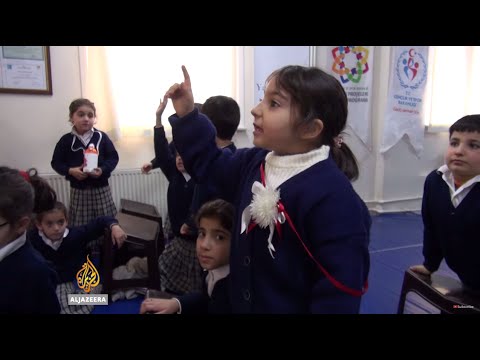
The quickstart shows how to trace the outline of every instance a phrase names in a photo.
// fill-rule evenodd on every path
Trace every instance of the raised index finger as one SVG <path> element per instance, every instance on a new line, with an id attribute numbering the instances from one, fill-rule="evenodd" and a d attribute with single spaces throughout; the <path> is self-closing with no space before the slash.
<path id="1" fill-rule="evenodd" d="M 184 77 L 184 83 L 188 85 L 189 86 L 191 86 L 189 73 L 188 72 L 185 66 L 183 64 L 182 66 L 182 70 Z"/>

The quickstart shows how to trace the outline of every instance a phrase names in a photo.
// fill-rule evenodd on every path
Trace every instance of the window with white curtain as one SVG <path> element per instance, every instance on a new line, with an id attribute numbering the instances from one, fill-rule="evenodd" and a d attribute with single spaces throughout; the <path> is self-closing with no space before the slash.
<path id="1" fill-rule="evenodd" d="M 480 47 L 466 46 L 440 46 L 436 47 L 430 47 L 429 56 L 429 79 L 427 85 L 426 101 L 424 111 L 424 122 L 430 131 L 445 131 L 457 120 L 466 115 L 473 114 L 480 114 Z"/>
<path id="2" fill-rule="evenodd" d="M 110 86 L 112 106 L 115 110 L 115 122 L 121 136 L 150 136 L 155 122 L 155 113 L 161 98 L 172 84 L 183 81 L 183 74 L 181 70 L 181 65 L 185 65 L 191 77 L 195 102 L 203 103 L 209 96 L 222 95 L 233 97 L 243 108 L 243 52 L 241 47 L 225 46 L 109 46 L 104 48 Z M 170 101 L 162 118 L 166 131 L 171 130 L 167 117 L 175 112 Z"/>

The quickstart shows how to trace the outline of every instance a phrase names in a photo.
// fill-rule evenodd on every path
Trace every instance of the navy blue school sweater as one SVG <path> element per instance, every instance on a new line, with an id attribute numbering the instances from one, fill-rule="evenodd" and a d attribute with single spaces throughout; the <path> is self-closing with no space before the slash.
<path id="1" fill-rule="evenodd" d="M 268 151 L 260 148 L 239 149 L 233 154 L 219 150 L 215 143 L 215 130 L 207 117 L 195 110 L 181 118 L 173 114 L 169 119 L 172 125 L 174 142 L 184 161 L 187 171 L 200 183 L 209 179 L 213 181 L 224 199 L 233 203 L 237 210 L 235 225 L 231 241 L 230 271 L 231 283 L 230 299 L 233 313 L 359 313 L 361 297 L 349 294 L 334 286 L 310 257 L 293 230 L 286 221 L 281 227 L 281 238 L 276 230 L 272 239 L 276 250 L 273 259 L 267 248 L 268 228 L 263 229 L 256 225 L 249 233 L 240 233 L 242 212 L 252 201 L 252 183 L 260 180 L 260 167 Z M 349 180 L 340 170 L 333 160 L 329 157 L 296 175 L 280 185 L 281 200 L 301 238 L 315 259 L 339 282 L 350 288 L 361 291 L 367 279 L 370 263 L 368 248 L 371 220 L 367 208 L 353 188 Z"/>
<path id="2" fill-rule="evenodd" d="M 0 313 L 5 314 L 60 314 L 60 305 L 56 294 L 57 276 L 51 266 L 32 246 L 27 240 L 24 245 L 0 261 L 0 283 L 2 288 L 0 292 Z"/>
<path id="3" fill-rule="evenodd" d="M 214 184 L 210 181 L 200 184 L 196 184 L 194 190 L 191 204 L 186 224 L 188 225 L 192 232 L 192 234 L 196 239 L 198 232 L 197 225 L 195 219 L 197 213 L 201 206 L 208 201 L 216 199 L 220 197 L 218 192 Z M 233 143 L 223 148 L 222 147 L 222 151 L 229 151 L 233 153 L 236 151 L 236 147 Z"/>
<path id="4" fill-rule="evenodd" d="M 456 208 L 452 204 L 448 186 L 442 178 L 442 174 L 434 170 L 426 177 L 422 205 L 422 214 L 424 225 L 424 242 L 423 246 L 424 266 L 430 271 L 436 271 L 444 258 L 447 264 L 458 276 L 463 283 L 475 290 L 480 290 L 480 234 L 479 230 L 480 218 L 480 184 L 476 183 L 468 194 Z"/>
<path id="5" fill-rule="evenodd" d="M 160 128 L 154 127 L 154 140 L 155 158 L 157 163 L 169 182 L 167 193 L 167 202 L 168 212 L 172 230 L 175 236 L 180 236 L 180 228 L 187 220 L 189 214 L 189 210 L 192 200 L 195 182 L 191 179 L 187 182 L 181 172 L 177 169 L 176 165 L 175 154 L 169 146 L 165 134 L 163 126 Z"/>
<path id="6" fill-rule="evenodd" d="M 44 242 L 37 229 L 33 229 L 27 233 L 27 238 L 32 244 L 38 252 L 42 254 L 44 258 L 52 263 L 59 277 L 60 283 L 75 281 L 77 272 L 81 269 L 83 264 L 87 261 L 87 253 L 86 246 L 87 242 L 96 239 L 104 234 L 105 229 L 118 222 L 115 218 L 108 216 L 101 216 L 83 226 L 73 227 L 69 228 L 69 233 L 63 240 L 59 248 L 55 250 Z M 107 241 L 111 241 L 109 238 Z"/>
<path id="7" fill-rule="evenodd" d="M 98 178 L 88 177 L 87 179 L 80 181 L 68 174 L 69 168 L 82 166 L 84 159 L 84 151 L 87 147 L 71 132 L 63 135 L 57 143 L 55 147 L 51 162 L 52 168 L 61 175 L 63 175 L 73 188 L 82 189 L 94 187 L 96 188 L 101 187 L 108 186 L 108 180 L 119 161 L 119 157 L 114 145 L 106 133 L 93 128 L 94 134 L 89 143 L 93 143 L 98 151 L 99 155 L 98 162 L 98 167 L 102 169 L 102 175 Z"/>
<path id="8" fill-rule="evenodd" d="M 221 279 L 216 282 L 213 288 L 211 296 L 208 295 L 207 287 L 205 279 L 208 272 L 204 270 L 203 277 L 203 287 L 201 292 L 194 292 L 180 296 L 178 298 L 182 305 L 182 314 L 226 314 L 231 313 L 230 294 L 230 276 Z"/>

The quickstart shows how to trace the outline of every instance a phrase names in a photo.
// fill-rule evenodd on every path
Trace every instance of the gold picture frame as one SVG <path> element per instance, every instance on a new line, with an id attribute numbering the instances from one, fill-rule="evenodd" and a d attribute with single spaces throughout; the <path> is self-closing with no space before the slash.
<path id="1" fill-rule="evenodd" d="M 0 93 L 25 94 L 52 95 L 52 81 L 49 46 L 0 46 Z"/>

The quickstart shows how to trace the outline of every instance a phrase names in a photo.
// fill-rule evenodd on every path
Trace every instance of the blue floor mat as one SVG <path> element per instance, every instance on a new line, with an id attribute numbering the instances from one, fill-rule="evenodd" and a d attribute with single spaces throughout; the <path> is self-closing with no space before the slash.
<path id="1" fill-rule="evenodd" d="M 135 298 L 128 300 L 118 300 L 114 302 L 109 301 L 109 305 L 95 306 L 91 314 L 139 314 L 140 307 L 142 300 L 143 302 L 144 296 L 140 295 Z"/>
<path id="2" fill-rule="evenodd" d="M 405 270 L 411 266 L 423 263 L 422 249 L 423 245 L 423 222 L 420 214 L 408 213 L 383 214 L 372 217 L 371 239 L 370 246 L 370 256 L 371 264 L 369 276 L 369 289 L 363 297 L 360 312 L 362 314 L 396 314 Z M 443 261 L 438 271 L 448 276 L 457 277 Z"/>

